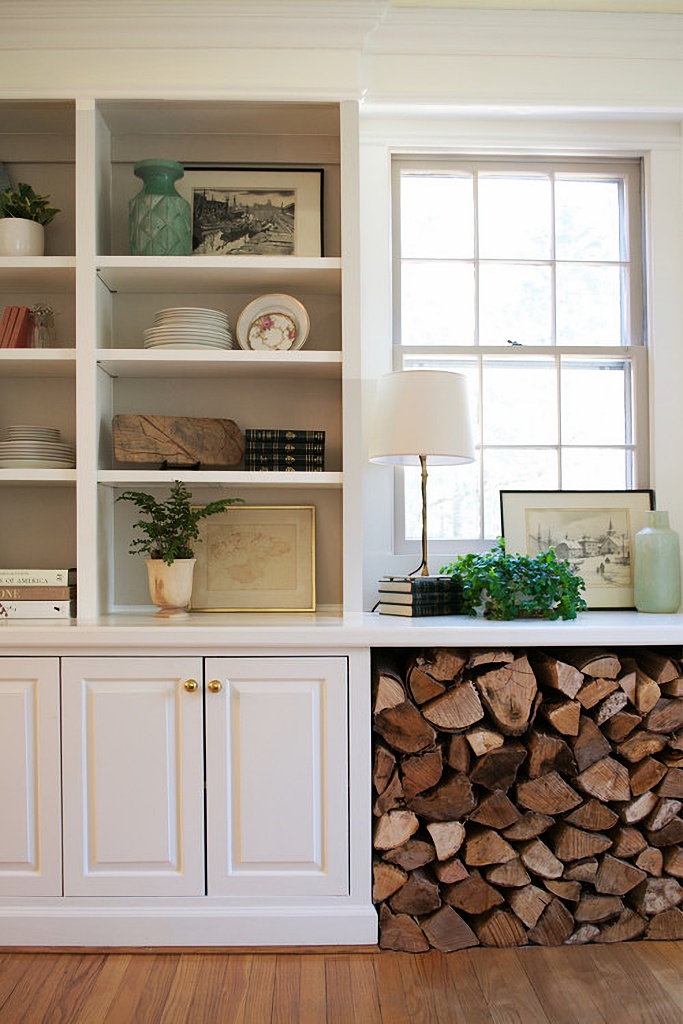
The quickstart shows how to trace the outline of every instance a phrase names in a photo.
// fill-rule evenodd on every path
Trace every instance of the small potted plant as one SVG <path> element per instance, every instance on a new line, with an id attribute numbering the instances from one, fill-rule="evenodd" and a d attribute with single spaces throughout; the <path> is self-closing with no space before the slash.
<path id="1" fill-rule="evenodd" d="M 132 539 L 130 553 L 144 553 L 149 556 L 146 560 L 151 600 L 160 610 L 156 614 L 162 617 L 184 614 L 191 599 L 193 570 L 195 563 L 193 543 L 198 537 L 200 520 L 225 510 L 230 505 L 241 502 L 242 498 L 228 498 L 217 500 L 203 506 L 191 505 L 192 494 L 181 481 L 175 481 L 167 500 L 159 501 L 149 493 L 128 490 L 121 493 L 116 500 L 131 502 L 146 517 L 135 522 L 134 526 L 142 531 L 143 536 Z"/>
<path id="2" fill-rule="evenodd" d="M 45 195 L 38 195 L 31 186 L 25 183 L 19 183 L 16 189 L 10 188 L 0 191 L 0 256 L 43 256 L 45 248 L 44 229 L 60 211 L 56 208 L 49 205 L 50 197 Z"/>
<path id="3" fill-rule="evenodd" d="M 501 537 L 492 549 L 483 553 L 468 553 L 442 568 L 440 572 L 459 578 L 462 587 L 463 613 L 496 620 L 510 620 L 520 618 L 575 619 L 578 612 L 586 609 L 587 605 L 580 592 L 585 589 L 585 581 L 573 571 L 568 561 L 559 561 L 553 548 L 532 557 L 520 554 L 506 554 L 504 541 Z"/>

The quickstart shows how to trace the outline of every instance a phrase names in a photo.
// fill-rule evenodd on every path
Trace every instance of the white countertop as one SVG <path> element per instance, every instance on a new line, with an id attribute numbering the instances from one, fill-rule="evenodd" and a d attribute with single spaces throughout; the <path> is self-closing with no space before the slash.
<path id="1" fill-rule="evenodd" d="M 151 614 L 111 616 L 94 621 L 7 620 L 0 622 L 0 656 L 60 653 L 115 653 L 189 651 L 204 654 L 271 650 L 278 651 L 309 648 L 335 650 L 380 647 L 433 647 L 440 646 L 487 647 L 523 647 L 683 645 L 683 614 L 652 615 L 629 611 L 591 611 L 580 614 L 576 620 L 495 622 L 462 616 L 445 616 L 410 619 L 369 613 L 339 617 L 323 615 L 280 613 L 264 614 L 192 613 L 180 619 L 157 619 Z"/>

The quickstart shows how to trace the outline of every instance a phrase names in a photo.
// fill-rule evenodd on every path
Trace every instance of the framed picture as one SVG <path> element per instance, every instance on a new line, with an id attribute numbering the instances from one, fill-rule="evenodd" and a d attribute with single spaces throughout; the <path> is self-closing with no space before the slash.
<path id="1" fill-rule="evenodd" d="M 317 257 L 322 255 L 322 226 L 323 170 L 299 170 L 187 168 L 183 177 L 176 184 L 177 191 L 190 202 L 192 213 L 192 250 L 194 254 L 217 255 L 288 255 Z"/>
<path id="2" fill-rule="evenodd" d="M 554 546 L 558 559 L 569 561 L 574 571 L 584 579 L 586 585 L 585 598 L 589 608 L 598 609 L 632 608 L 634 604 L 633 586 L 634 536 L 643 525 L 645 512 L 654 508 L 653 492 L 649 490 L 623 491 L 501 491 L 501 522 L 507 550 L 533 556 Z"/>
<path id="3" fill-rule="evenodd" d="M 195 611 L 315 611 L 315 506 L 241 506 L 237 505 L 201 521 L 199 541 L 195 549 L 196 559 L 191 607 Z"/>

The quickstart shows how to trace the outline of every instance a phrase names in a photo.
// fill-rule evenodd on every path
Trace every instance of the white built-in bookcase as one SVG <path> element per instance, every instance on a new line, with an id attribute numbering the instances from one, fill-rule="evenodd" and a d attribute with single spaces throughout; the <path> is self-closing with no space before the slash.
<path id="1" fill-rule="evenodd" d="M 150 611 L 143 560 L 127 554 L 136 512 L 130 504 L 114 501 L 123 488 L 151 490 L 163 497 L 174 478 L 186 481 L 198 503 L 222 496 L 239 496 L 250 504 L 312 504 L 316 506 L 317 599 L 320 611 L 360 610 L 360 486 L 358 337 L 357 104 L 97 99 L 62 101 L 11 100 L 0 104 L 0 154 L 13 182 L 24 181 L 49 194 L 61 213 L 46 230 L 45 258 L 0 259 L 0 305 L 48 302 L 56 311 L 57 340 L 50 349 L 0 351 L 0 428 L 17 422 L 55 426 L 78 446 L 76 470 L 0 470 L 1 567 L 78 566 L 79 618 L 86 620 L 117 613 Z M 132 170 L 137 160 L 158 156 L 211 167 L 324 168 L 322 257 L 130 257 L 128 243 L 128 200 L 142 187 Z M 242 427 L 288 427 L 326 430 L 325 473 L 250 473 L 239 471 L 160 471 L 118 466 L 113 459 L 111 424 L 114 413 L 231 417 Z M 152 351 L 143 349 L 143 333 L 159 307 L 199 305 L 226 310 L 234 330 L 239 313 L 250 300 L 269 292 L 290 293 L 306 305 L 311 323 L 309 338 L 302 350 L 283 353 Z"/>

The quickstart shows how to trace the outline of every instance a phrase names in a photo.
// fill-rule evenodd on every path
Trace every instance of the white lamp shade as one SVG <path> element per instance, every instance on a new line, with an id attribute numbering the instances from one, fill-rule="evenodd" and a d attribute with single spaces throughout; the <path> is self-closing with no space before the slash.
<path id="1" fill-rule="evenodd" d="M 373 413 L 374 417 L 371 431 L 369 457 L 371 461 L 402 465 L 419 464 L 419 456 L 425 456 L 427 464 L 440 465 L 472 462 L 474 458 L 465 376 L 449 371 L 425 370 L 407 370 L 387 374 L 379 379 Z"/>

